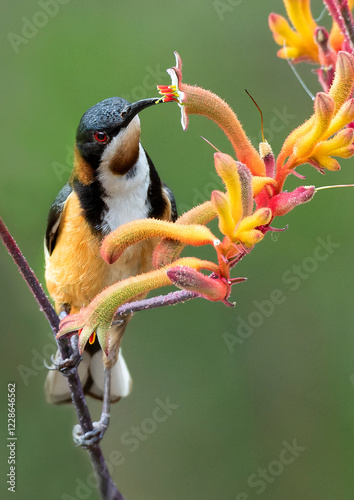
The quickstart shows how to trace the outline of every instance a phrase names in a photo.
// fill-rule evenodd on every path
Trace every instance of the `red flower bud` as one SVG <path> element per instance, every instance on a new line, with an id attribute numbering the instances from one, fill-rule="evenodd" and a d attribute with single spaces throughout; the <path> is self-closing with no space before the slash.
<path id="1" fill-rule="evenodd" d="M 220 276 L 211 277 L 207 276 L 196 270 L 185 266 L 176 266 L 167 270 L 168 278 L 178 287 L 185 290 L 197 292 L 201 296 L 211 301 L 223 301 L 229 297 L 231 290 L 231 285 L 226 280 L 219 277 Z"/>
<path id="2" fill-rule="evenodd" d="M 273 216 L 280 216 L 284 215 L 290 211 L 298 205 L 305 203 L 311 200 L 315 192 L 315 186 L 301 186 L 290 192 L 283 192 L 273 197 L 270 201 L 268 205 L 272 212 Z"/>

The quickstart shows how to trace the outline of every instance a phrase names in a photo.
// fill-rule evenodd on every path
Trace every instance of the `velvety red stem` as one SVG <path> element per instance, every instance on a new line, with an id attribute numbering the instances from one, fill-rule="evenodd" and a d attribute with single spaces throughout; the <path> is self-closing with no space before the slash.
<path id="1" fill-rule="evenodd" d="M 336 21 L 340 28 L 350 48 L 352 53 L 354 54 L 354 21 L 348 5 L 348 0 L 323 0 L 326 6 L 334 20 Z"/>

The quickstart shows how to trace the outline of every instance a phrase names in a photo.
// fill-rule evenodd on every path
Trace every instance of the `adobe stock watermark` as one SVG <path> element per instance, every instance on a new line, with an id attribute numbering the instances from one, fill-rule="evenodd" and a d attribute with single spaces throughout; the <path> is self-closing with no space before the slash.
<path id="1" fill-rule="evenodd" d="M 74 155 L 73 146 L 66 145 L 65 150 L 65 154 L 66 152 L 65 158 L 63 163 L 57 161 L 53 161 L 51 164 L 52 169 L 60 183 L 66 182 L 73 169 Z"/>
<path id="2" fill-rule="evenodd" d="M 155 68 L 151 68 L 150 66 L 146 66 L 145 69 L 146 74 L 142 79 L 141 84 L 137 85 L 131 90 L 129 94 L 124 94 L 120 96 L 130 102 L 134 102 L 149 97 L 153 90 L 157 97 L 157 86 L 160 82 L 165 80 L 167 76 L 166 70 L 162 69 L 158 63 Z"/>
<path id="3" fill-rule="evenodd" d="M 225 332 L 222 336 L 229 353 L 234 353 L 237 345 L 243 344 L 245 340 L 252 336 L 255 330 L 261 326 L 266 319 L 270 318 L 278 306 L 282 305 L 287 299 L 289 295 L 299 289 L 302 283 L 308 279 L 319 267 L 321 263 L 326 261 L 341 245 L 332 241 L 330 234 L 324 239 L 320 237 L 316 238 L 317 244 L 313 251 L 312 255 L 305 257 L 300 264 L 294 264 L 282 273 L 281 281 L 284 286 L 272 290 L 267 298 L 253 301 L 254 308 L 248 315 L 246 319 L 242 316 L 238 316 L 236 322 L 236 333 Z"/>
<path id="4" fill-rule="evenodd" d="M 224 21 L 225 17 L 244 1 L 242 0 L 213 0 L 212 4 L 217 14 L 220 21 Z"/>
<path id="5" fill-rule="evenodd" d="M 52 341 L 43 346 L 40 353 L 37 349 L 31 349 L 31 358 L 30 363 L 26 365 L 20 363 L 17 367 L 17 370 L 25 386 L 28 386 L 32 378 L 35 377 L 44 370 L 48 370 L 45 365 L 45 360 L 50 360 L 51 356 L 55 354 L 57 350 L 57 347 L 53 337 L 53 333 L 49 331 L 48 336 Z"/>
<path id="6" fill-rule="evenodd" d="M 295 462 L 295 459 L 299 457 L 306 449 L 306 447 L 297 445 L 297 439 L 293 439 L 291 443 L 285 440 L 282 443 L 282 448 L 277 458 L 269 462 L 266 467 L 259 467 L 256 472 L 252 473 L 248 478 L 247 483 L 249 487 L 253 489 L 252 494 L 255 492 L 258 496 L 266 491 L 267 487 L 275 481 L 277 477 L 283 474 L 286 468 Z M 252 498 L 248 492 L 241 492 L 235 496 L 235 500 L 249 500 Z"/>
<path id="7" fill-rule="evenodd" d="M 155 398 L 155 406 L 151 412 L 149 417 L 143 419 L 139 425 L 132 426 L 126 431 L 121 434 L 120 441 L 120 448 L 110 452 L 106 461 L 107 467 L 111 475 L 116 467 L 122 466 L 126 461 L 129 454 L 134 452 L 155 433 L 160 425 L 167 421 L 167 420 L 181 406 L 171 402 L 169 395 L 163 399 Z M 97 477 L 93 471 L 84 480 L 78 476 L 75 481 L 76 486 L 74 494 L 69 494 L 65 493 L 60 496 L 61 500 L 85 500 L 91 498 L 92 493 L 97 490 Z"/>
<path id="8" fill-rule="evenodd" d="M 21 24 L 20 33 L 10 32 L 6 35 L 15 53 L 19 53 L 21 47 L 26 44 L 38 34 L 40 29 L 44 28 L 49 22 L 53 18 L 58 14 L 62 5 L 68 4 L 71 0 L 39 0 L 37 4 L 39 8 L 30 18 L 24 17 L 21 18 Z"/>
<path id="9" fill-rule="evenodd" d="M 191 204 L 181 203 L 178 202 L 178 209 L 179 215 L 191 209 L 195 206 L 201 204 L 210 199 L 211 193 L 214 190 L 225 190 L 221 179 L 218 175 L 215 170 L 207 172 L 210 179 L 210 182 L 205 183 L 203 188 L 201 189 L 194 187 L 193 190 L 192 200 Z"/>

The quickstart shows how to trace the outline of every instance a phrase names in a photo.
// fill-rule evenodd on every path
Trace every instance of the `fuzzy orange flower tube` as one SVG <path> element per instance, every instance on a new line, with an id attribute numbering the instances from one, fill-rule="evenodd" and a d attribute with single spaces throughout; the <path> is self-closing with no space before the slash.
<path id="1" fill-rule="evenodd" d="M 101 248 L 102 257 L 110 264 L 115 262 L 129 246 L 143 240 L 154 237 L 160 237 L 172 239 L 188 245 L 196 246 L 200 246 L 208 244 L 214 245 L 218 245 L 219 241 L 211 232 L 207 227 L 198 224 L 177 226 L 174 223 L 155 219 L 143 219 L 133 221 L 120 226 L 117 230 L 108 235 L 103 241 Z"/>
<path id="2" fill-rule="evenodd" d="M 253 146 L 243 130 L 242 126 L 237 117 L 228 104 L 215 94 L 200 87 L 188 85 L 182 82 L 182 62 L 181 58 L 177 52 L 175 52 L 176 66 L 167 70 L 172 80 L 172 84 L 168 86 L 164 85 L 158 85 L 158 89 L 163 96 L 163 100 L 166 102 L 173 100 L 177 101 L 181 109 L 181 121 L 183 130 L 187 130 L 190 114 L 203 115 L 217 123 L 224 132 L 230 141 L 235 151 L 237 158 L 243 163 L 247 163 L 248 167 L 254 175 L 265 175 L 265 166 L 257 151 Z"/>
<path id="3" fill-rule="evenodd" d="M 316 95 L 314 106 L 314 113 L 307 121 L 292 132 L 285 141 L 277 160 L 277 172 L 276 177 L 278 191 L 282 186 L 287 175 L 298 166 L 309 163 L 323 173 L 324 169 L 333 170 L 340 170 L 339 162 L 332 157 L 350 158 L 354 153 L 352 143 L 354 138 L 353 129 L 349 125 L 354 119 L 354 100 L 351 98 L 354 86 L 354 57 L 346 52 L 339 52 L 337 60 L 334 79 L 328 94 L 321 92 Z"/>
<path id="4" fill-rule="evenodd" d="M 109 331 L 117 308 L 122 304 L 142 294 L 154 289 L 170 285 L 172 281 L 168 276 L 167 271 L 169 267 L 182 266 L 198 270 L 205 269 L 217 274 L 219 270 L 218 266 L 211 262 L 194 258 L 183 258 L 166 268 L 163 268 L 120 281 L 108 287 L 102 292 L 86 307 L 81 309 L 79 313 L 67 316 L 60 324 L 60 328 L 57 338 L 79 331 L 79 349 L 81 354 L 91 336 L 96 332 L 99 343 L 106 356 L 108 356 L 110 347 Z M 204 287 L 201 292 L 204 293 Z"/>

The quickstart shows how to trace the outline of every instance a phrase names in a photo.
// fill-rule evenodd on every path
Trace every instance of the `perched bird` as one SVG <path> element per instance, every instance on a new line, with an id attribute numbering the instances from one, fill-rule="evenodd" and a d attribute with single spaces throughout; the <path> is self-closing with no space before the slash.
<path id="1" fill-rule="evenodd" d="M 106 99 L 92 107 L 82 116 L 76 135 L 73 171 L 69 181 L 59 193 L 49 212 L 45 243 L 46 264 L 45 277 L 48 290 L 55 303 L 57 314 L 78 312 L 106 287 L 120 280 L 152 270 L 152 253 L 157 242 L 150 240 L 132 246 L 112 265 L 108 265 L 100 255 L 100 245 L 103 238 L 121 225 L 133 220 L 152 217 L 173 222 L 177 216 L 174 195 L 161 180 L 150 158 L 140 143 L 140 121 L 137 115 L 142 110 L 159 102 L 155 99 L 145 99 L 132 104 L 122 98 L 115 97 Z M 116 401 L 130 392 L 131 381 L 128 369 L 119 350 L 121 339 L 130 317 L 112 327 L 110 333 L 110 355 L 103 360 L 97 341 L 86 347 L 79 368 L 79 373 L 85 393 L 103 400 L 104 382 L 104 368 L 110 371 L 111 382 L 110 401 Z M 56 369 L 48 373 L 45 387 L 47 400 L 52 403 L 70 402 L 70 393 L 64 376 Z"/>

